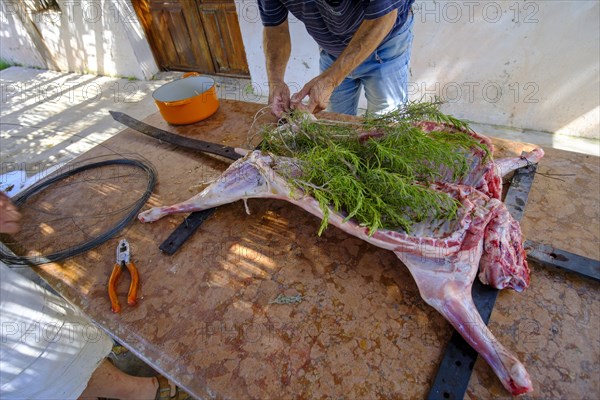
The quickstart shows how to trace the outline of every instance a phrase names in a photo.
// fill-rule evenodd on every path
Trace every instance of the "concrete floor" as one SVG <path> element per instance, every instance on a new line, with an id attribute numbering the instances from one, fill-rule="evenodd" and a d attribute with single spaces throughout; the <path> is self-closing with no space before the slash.
<path id="1" fill-rule="evenodd" d="M 0 177 L 0 189 L 12 195 L 39 178 L 46 171 L 57 168 L 124 129 L 122 125 L 112 120 L 108 110 L 122 111 L 140 120 L 157 111 L 151 92 L 165 83 L 182 76 L 182 72 L 165 72 L 158 74 L 154 80 L 143 81 L 91 75 L 84 75 L 19 67 L 11 67 L 0 72 L 0 158 L 1 162 Z M 216 77 L 218 95 L 225 98 L 267 102 L 252 92 L 249 80 Z"/>

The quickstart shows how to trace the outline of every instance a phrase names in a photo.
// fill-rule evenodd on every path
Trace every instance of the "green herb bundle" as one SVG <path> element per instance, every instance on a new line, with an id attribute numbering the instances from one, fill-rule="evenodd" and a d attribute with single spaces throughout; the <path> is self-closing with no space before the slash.
<path id="1" fill-rule="evenodd" d="M 291 157 L 297 159 L 302 172 L 300 176 L 285 176 L 293 186 L 300 188 L 312 196 L 319 202 L 324 214 L 319 234 L 326 228 L 330 210 L 347 213 L 346 220 L 353 218 L 363 225 L 368 227 L 371 234 L 381 228 L 409 231 L 413 223 L 429 219 L 450 219 L 455 218 L 459 203 L 445 193 L 431 189 L 428 185 L 450 171 L 456 180 L 469 173 L 470 155 L 474 148 L 480 148 L 489 154 L 489 149 L 464 131 L 469 128 L 466 123 L 440 112 L 438 103 L 410 103 L 385 115 L 368 115 L 359 122 L 353 123 L 319 120 L 315 120 L 302 113 L 293 113 L 287 116 L 288 123 L 285 127 L 267 128 L 263 130 L 262 150 L 278 156 Z M 425 132 L 415 124 L 420 121 L 430 121 L 442 123 L 452 127 L 446 132 Z"/>

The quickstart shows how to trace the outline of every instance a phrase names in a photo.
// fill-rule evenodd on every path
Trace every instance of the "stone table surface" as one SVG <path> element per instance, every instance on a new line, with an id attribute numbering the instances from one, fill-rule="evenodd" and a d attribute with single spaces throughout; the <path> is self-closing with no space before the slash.
<path id="1" fill-rule="evenodd" d="M 114 238 L 97 248 L 63 262 L 46 264 L 37 271 L 46 281 L 125 346 L 199 398 L 246 399 L 358 399 L 425 398 L 453 329 L 443 317 L 422 301 L 413 279 L 392 252 L 376 248 L 333 227 L 317 237 L 319 219 L 282 200 L 249 200 L 250 216 L 240 201 L 220 208 L 174 256 L 163 255 L 157 247 L 184 218 L 176 214 L 151 224 L 131 223 Z M 523 362 L 532 377 L 535 391 L 524 398 L 600 398 L 600 293 L 598 283 L 572 274 L 531 264 L 531 287 L 522 294 L 507 290 L 501 292 L 488 325 L 497 338 Z M 146 188 L 146 176 L 136 169 L 121 166 L 86 172 L 54 186 L 29 200 L 22 209 L 26 228 L 14 238 L 31 254 L 43 254 L 77 244 L 108 229 L 128 211 Z M 525 237 L 595 259 L 600 259 L 599 183 L 600 167 L 596 157 L 549 149 L 539 166 L 522 224 Z M 156 189 L 145 207 L 177 203 L 191 197 L 228 167 L 229 162 L 218 157 L 176 148 L 128 129 L 84 154 L 68 166 L 108 158 L 144 158 L 159 172 Z M 183 135 L 234 146 L 256 144 L 259 124 L 275 121 L 259 105 L 223 100 L 219 111 L 209 119 L 189 126 L 169 126 L 157 113 L 145 119 L 147 123 Z M 114 262 L 116 244 L 121 238 L 128 239 L 142 280 L 137 307 L 123 306 L 122 313 L 113 315 L 105 288 Z M 472 399 L 510 397 L 484 361 L 477 360 L 465 398 Z M 533 145 L 496 140 L 496 156 L 516 155 Z M 280 295 L 301 296 L 299 303 L 279 304 L 273 301 Z M 118 288 L 123 302 L 130 282 L 126 275 Z"/>

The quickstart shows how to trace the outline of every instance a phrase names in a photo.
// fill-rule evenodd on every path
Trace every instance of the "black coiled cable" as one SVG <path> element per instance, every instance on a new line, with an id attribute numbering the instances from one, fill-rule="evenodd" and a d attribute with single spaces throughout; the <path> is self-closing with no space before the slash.
<path id="1" fill-rule="evenodd" d="M 0 247 L 0 260 L 9 265 L 39 265 L 47 263 L 60 261 L 92 249 L 107 241 L 121 230 L 134 219 L 151 195 L 155 187 L 157 174 L 154 168 L 149 164 L 139 160 L 133 159 L 110 159 L 80 166 L 38 183 L 17 195 L 13 200 L 14 204 L 18 206 L 24 204 L 28 198 L 42 191 L 54 183 L 88 170 L 111 165 L 127 165 L 137 167 L 146 172 L 148 176 L 148 180 L 146 189 L 142 197 L 134 203 L 133 209 L 116 225 L 92 239 L 79 245 L 47 255 L 29 256 L 19 256 L 10 251 L 3 243 Z"/>

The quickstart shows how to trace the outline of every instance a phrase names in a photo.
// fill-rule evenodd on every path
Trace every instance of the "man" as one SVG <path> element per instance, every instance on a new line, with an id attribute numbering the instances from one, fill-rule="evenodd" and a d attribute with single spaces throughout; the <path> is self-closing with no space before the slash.
<path id="1" fill-rule="evenodd" d="M 333 112 L 356 115 L 361 86 L 364 86 L 368 105 L 367 111 L 373 113 L 390 111 L 407 101 L 408 68 L 412 38 L 413 17 L 410 8 L 414 0 L 258 0 L 259 9 L 264 28 L 263 40 L 269 84 L 269 102 L 275 115 L 279 117 L 290 109 L 301 108 L 314 114 L 328 107 Z M 309 82 L 297 93 L 290 98 L 290 91 L 284 80 L 284 75 L 291 51 L 289 28 L 287 17 L 288 11 L 305 24 L 307 30 L 320 47 L 320 74 Z M 308 101 L 305 105 L 302 100 L 308 96 Z"/>

